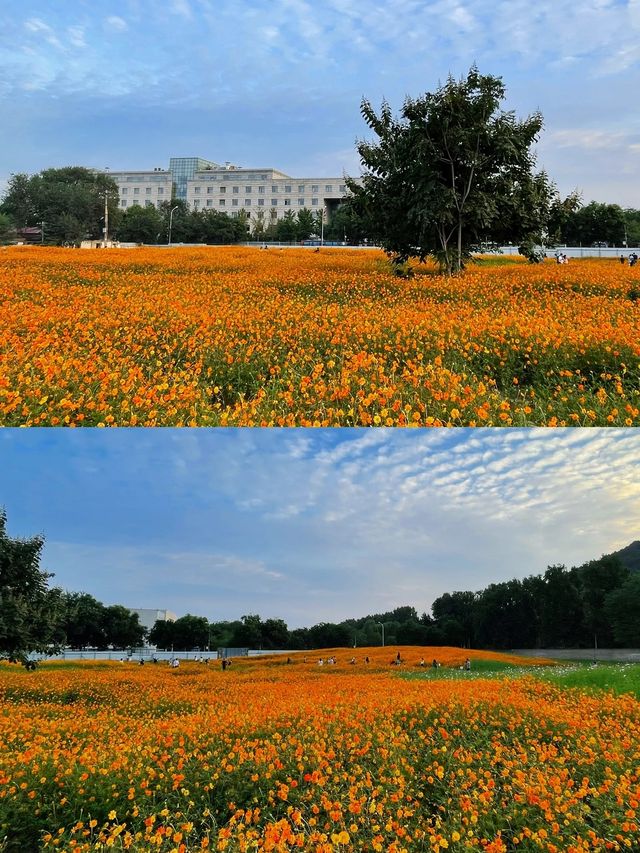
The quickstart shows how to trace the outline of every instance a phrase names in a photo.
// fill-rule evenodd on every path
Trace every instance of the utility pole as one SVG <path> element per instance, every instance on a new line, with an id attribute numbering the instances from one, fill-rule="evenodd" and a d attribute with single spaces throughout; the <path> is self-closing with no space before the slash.
<path id="1" fill-rule="evenodd" d="M 108 192 L 106 189 L 105 192 L 104 219 L 104 239 L 105 249 L 108 239 Z"/>

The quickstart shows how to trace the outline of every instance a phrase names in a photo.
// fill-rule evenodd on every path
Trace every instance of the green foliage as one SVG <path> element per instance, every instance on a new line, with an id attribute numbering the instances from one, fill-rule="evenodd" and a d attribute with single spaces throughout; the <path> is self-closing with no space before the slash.
<path id="1" fill-rule="evenodd" d="M 590 246 L 596 243 L 604 242 L 612 246 L 623 246 L 625 238 L 625 213 L 618 204 L 606 204 L 592 201 L 585 206 L 579 207 L 567 216 L 560 230 L 563 242 L 570 245 L 577 245 Z"/>
<path id="2" fill-rule="evenodd" d="M 48 582 L 52 575 L 40 569 L 40 562 L 44 539 L 38 536 L 28 539 L 11 539 L 6 532 L 6 513 L 0 510 L 0 658 L 27 663 L 29 654 L 35 652 L 55 651 L 60 647 L 62 615 L 61 593 L 59 589 L 49 589 Z"/>
<path id="3" fill-rule="evenodd" d="M 621 586 L 610 591 L 606 596 L 604 602 L 605 616 L 611 627 L 615 643 L 625 647 L 640 647 L 640 573 L 636 573 L 627 578 Z"/>
<path id="4" fill-rule="evenodd" d="M 0 213 L 0 244 L 4 244 L 12 241 L 16 235 L 16 231 L 11 217 L 6 213 Z"/>
<path id="5" fill-rule="evenodd" d="M 103 236 L 105 197 L 107 193 L 110 225 L 116 227 L 119 217 L 117 184 L 107 175 L 78 166 L 47 170 L 32 176 L 20 174 L 11 177 L 0 211 L 10 216 L 16 227 L 39 226 L 44 222 L 45 243 L 77 242 L 85 237 L 98 238 Z"/>
<path id="6" fill-rule="evenodd" d="M 143 207 L 135 203 L 123 213 L 117 232 L 118 239 L 123 242 L 144 243 L 159 243 L 165 229 L 164 216 L 153 206 Z"/>
<path id="7" fill-rule="evenodd" d="M 544 231 L 557 191 L 544 173 L 534 173 L 535 157 L 530 151 L 542 128 L 542 116 L 536 113 L 522 121 L 500 108 L 506 90 L 500 78 L 480 74 L 474 66 L 460 82 L 451 77 L 433 93 L 405 101 L 400 120 L 394 119 L 385 101 L 378 115 L 366 99 L 360 107 L 365 121 L 379 141 L 358 143 L 358 149 L 365 172 L 361 185 L 351 179 L 347 181 L 357 211 L 388 253 L 401 262 L 414 255 L 423 260 L 431 254 L 448 274 L 460 271 L 475 248 L 485 242 L 519 241 Z"/>

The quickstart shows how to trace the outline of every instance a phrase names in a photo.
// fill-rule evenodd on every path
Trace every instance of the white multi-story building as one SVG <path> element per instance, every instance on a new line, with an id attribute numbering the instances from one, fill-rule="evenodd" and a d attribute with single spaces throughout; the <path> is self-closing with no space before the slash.
<path id="1" fill-rule="evenodd" d="M 164 201 L 169 201 L 173 198 L 185 200 L 191 210 L 214 210 L 236 216 L 243 209 L 253 224 L 261 220 L 265 226 L 283 218 L 289 211 L 296 212 L 305 208 L 315 212 L 322 212 L 327 219 L 347 193 L 345 177 L 311 177 L 295 178 L 273 168 L 243 168 L 227 163 L 223 166 L 203 159 L 195 158 L 171 158 L 169 170 L 159 169 L 129 172 L 120 171 L 109 173 L 118 186 L 120 208 L 126 209 L 134 205 L 160 207 Z"/>
<path id="2" fill-rule="evenodd" d="M 228 165 L 223 167 L 211 168 L 196 172 L 187 182 L 187 202 L 190 208 L 196 210 L 212 209 L 232 215 L 244 210 L 254 222 L 262 218 L 265 225 L 283 218 L 289 211 L 296 212 L 304 208 L 315 212 L 323 210 L 327 218 L 348 192 L 344 177 L 321 178 L 315 177 L 294 178 L 273 168 L 241 168 Z"/>

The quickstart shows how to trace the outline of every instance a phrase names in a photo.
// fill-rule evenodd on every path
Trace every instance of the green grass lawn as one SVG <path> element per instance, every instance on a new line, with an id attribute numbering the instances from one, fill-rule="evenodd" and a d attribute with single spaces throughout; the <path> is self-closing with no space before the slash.
<path id="1" fill-rule="evenodd" d="M 399 677 L 411 680 L 418 679 L 426 680 L 435 679 L 460 680 L 478 678 L 497 678 L 501 677 L 516 678 L 525 675 L 547 680 L 567 688 L 576 688 L 592 691 L 607 690 L 618 694 L 627 693 L 640 697 L 640 664 L 616 663 L 565 662 L 555 667 L 546 667 L 527 665 L 524 658 L 522 666 L 489 660 L 473 660 L 471 672 L 458 669 L 441 668 L 436 671 L 429 667 L 424 670 L 399 672 Z"/>
<path id="2" fill-rule="evenodd" d="M 572 688 L 578 688 L 592 691 L 605 690 L 620 694 L 628 692 L 640 698 L 640 663 L 601 663 L 595 664 L 578 662 L 551 669 L 547 669 L 539 675 L 565 687 Z"/>

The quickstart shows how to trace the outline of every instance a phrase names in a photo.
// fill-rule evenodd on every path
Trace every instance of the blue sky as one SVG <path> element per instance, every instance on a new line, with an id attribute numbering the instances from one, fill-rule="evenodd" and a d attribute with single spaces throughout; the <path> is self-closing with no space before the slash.
<path id="1" fill-rule="evenodd" d="M 5 506 L 10 536 L 45 535 L 44 565 L 63 588 L 87 591 L 106 603 L 172 609 L 179 615 L 190 612 L 218 620 L 256 612 L 265 617 L 282 617 L 293 627 L 378 612 L 408 603 L 427 611 L 434 598 L 446 591 L 481 588 L 489 583 L 544 571 L 548 564 L 576 565 L 640 539 L 640 431 L 619 429 L 311 430 L 4 430 L 0 431 L 0 504 Z"/>
<path id="2" fill-rule="evenodd" d="M 475 61 L 482 72 L 502 75 L 508 87 L 508 106 L 524 116 L 539 108 L 547 121 L 538 156 L 564 193 L 579 187 L 585 198 L 637 206 L 640 177 L 640 112 L 638 108 L 640 41 L 640 2 L 633 0 L 477 0 L 256 0 L 244 3 L 231 0 L 114 0 L 106 5 L 84 0 L 1 0 L 0 11 L 0 183 L 11 173 L 77 163 L 96 168 L 126 169 L 166 167 L 170 156 L 199 156 L 246 166 L 275 166 L 295 176 L 359 174 L 354 142 L 367 131 L 358 112 L 363 94 L 376 104 L 385 96 L 396 111 L 406 96 L 431 90 L 450 73 L 460 77 Z"/>

